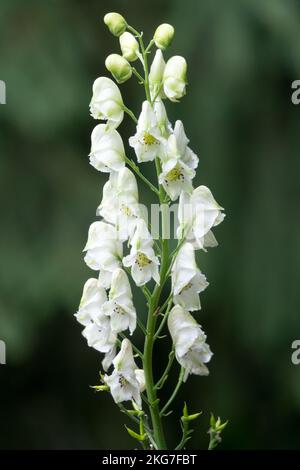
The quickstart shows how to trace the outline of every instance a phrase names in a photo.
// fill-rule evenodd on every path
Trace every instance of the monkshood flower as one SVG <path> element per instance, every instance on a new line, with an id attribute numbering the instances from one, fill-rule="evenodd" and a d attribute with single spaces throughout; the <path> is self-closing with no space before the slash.
<path id="1" fill-rule="evenodd" d="M 175 140 L 171 146 L 171 151 L 175 152 L 175 154 L 180 155 L 181 160 L 190 168 L 194 170 L 198 167 L 199 160 L 198 156 L 188 147 L 189 140 L 186 135 L 183 124 L 180 120 L 177 120 L 174 127 L 174 131 Z"/>
<path id="2" fill-rule="evenodd" d="M 127 32 L 125 32 L 119 37 L 121 51 L 124 58 L 129 61 L 135 61 L 139 56 L 140 58 L 139 46 L 138 42 L 135 37 L 131 33 Z"/>
<path id="3" fill-rule="evenodd" d="M 164 92 L 168 99 L 174 102 L 176 102 L 186 94 L 186 85 L 187 81 L 186 78 L 187 68 L 187 64 L 184 58 L 180 56 L 172 56 L 168 61 L 165 68 L 164 73 L 163 80 L 164 88 Z"/>
<path id="4" fill-rule="evenodd" d="M 179 363 L 185 370 L 184 380 L 185 382 L 189 374 L 202 375 L 208 375 L 209 373 L 208 369 L 205 364 L 209 362 L 212 356 L 212 353 L 209 346 L 206 342 L 206 336 L 199 325 L 189 312 L 184 309 L 179 305 L 175 305 L 171 311 L 168 318 L 168 326 L 175 348 L 175 352 L 176 358 Z"/>
<path id="5" fill-rule="evenodd" d="M 164 147 L 164 153 L 162 153 L 162 172 L 160 176 L 160 182 L 163 186 L 165 190 L 172 200 L 176 200 L 180 194 L 182 190 L 189 192 L 192 190 L 192 180 L 195 175 L 195 169 L 197 168 L 199 160 L 197 156 L 188 146 L 189 141 L 185 133 L 183 125 L 181 121 L 176 121 L 173 133 L 168 138 L 167 143 Z"/>
<path id="6" fill-rule="evenodd" d="M 169 24 L 165 23 L 158 26 L 154 34 L 154 41 L 156 46 L 160 49 L 164 50 L 168 47 L 169 47 L 173 39 L 175 31 L 173 26 Z"/>
<path id="7" fill-rule="evenodd" d="M 141 408 L 141 392 L 144 390 L 145 384 L 144 374 L 142 370 L 138 368 L 133 358 L 132 345 L 128 339 L 124 339 L 122 342 L 120 351 L 113 361 L 114 369 L 111 375 L 105 375 L 104 378 L 105 383 L 109 386 L 111 394 L 115 402 L 118 403 L 125 401 L 134 401 L 139 408 Z"/>
<path id="8" fill-rule="evenodd" d="M 136 134 L 129 139 L 129 145 L 134 148 L 138 162 L 142 162 L 153 161 L 158 156 L 160 156 L 162 146 L 161 141 L 162 137 L 157 122 L 157 118 L 153 109 L 148 101 L 143 101 L 142 110 L 138 120 Z"/>
<path id="9" fill-rule="evenodd" d="M 104 288 L 109 288 L 110 286 L 112 274 L 117 268 L 121 266 L 121 262 L 123 251 L 122 243 L 118 238 L 118 233 L 115 227 L 102 221 L 98 221 L 91 224 L 89 230 L 87 243 L 83 251 L 87 252 L 84 259 L 87 265 L 92 269 L 98 271 L 100 270 L 100 274 L 99 278 Z"/>
<path id="10" fill-rule="evenodd" d="M 93 130 L 91 136 L 91 141 L 90 164 L 99 171 L 105 172 L 118 171 L 125 166 L 124 156 L 126 156 L 122 139 L 118 132 L 114 129 L 107 129 L 105 124 L 98 124 Z"/>
<path id="11" fill-rule="evenodd" d="M 161 135 L 164 139 L 168 139 L 168 138 L 171 134 L 173 131 L 171 124 L 168 119 L 168 118 L 165 107 L 161 98 L 157 98 L 154 103 L 153 106 L 157 122 L 157 127 L 159 128 Z M 161 158 L 164 158 L 164 148 L 166 144 L 165 140 L 162 140 L 163 146 L 162 150 L 160 153 Z"/>
<path id="12" fill-rule="evenodd" d="M 174 263 L 172 267 L 172 287 L 174 304 L 178 304 L 187 310 L 191 311 L 198 310 L 201 308 L 199 293 L 205 290 L 208 285 L 206 278 L 201 272 L 197 266 L 195 259 L 194 247 L 189 243 L 184 243 L 177 255 Z"/>
<path id="13" fill-rule="evenodd" d="M 149 83 L 151 96 L 153 100 L 157 95 L 164 99 L 166 97 L 163 90 L 163 78 L 165 67 L 165 63 L 163 55 L 159 48 L 156 52 L 150 68 L 149 79 Z"/>
<path id="14" fill-rule="evenodd" d="M 125 241 L 132 235 L 136 225 L 137 220 L 140 215 L 140 209 L 138 201 L 138 189 L 136 179 L 133 173 L 126 167 L 123 167 L 119 172 L 111 172 L 109 180 L 103 187 L 103 198 L 97 210 L 97 214 L 103 217 L 108 222 L 113 223 L 118 231 L 120 239 Z"/>
<path id="15" fill-rule="evenodd" d="M 190 194 L 182 192 L 180 196 L 178 211 L 179 226 L 177 230 L 177 235 L 180 239 L 184 234 L 196 249 L 204 249 L 207 247 L 212 247 L 217 245 L 217 242 L 211 230 L 214 227 L 220 224 L 224 220 L 225 214 L 221 212 L 223 209 L 215 200 L 210 190 L 205 186 L 199 186 Z"/>
<path id="16" fill-rule="evenodd" d="M 98 77 L 93 84 L 93 95 L 90 104 L 90 112 L 93 118 L 107 121 L 107 128 L 117 128 L 122 121 L 124 116 L 124 105 L 120 91 L 117 85 L 110 79 L 106 77 Z"/>
<path id="17" fill-rule="evenodd" d="M 90 278 L 85 284 L 82 297 L 78 311 L 75 315 L 77 321 L 85 327 L 82 334 L 86 339 L 89 346 L 104 354 L 105 352 L 105 358 L 103 362 L 103 366 L 106 370 L 110 365 L 115 355 L 115 345 L 117 337 L 116 333 L 112 331 L 109 318 L 105 316 L 102 310 L 103 306 L 107 301 L 107 295 L 105 290 L 101 285 L 98 279 Z"/>
<path id="18" fill-rule="evenodd" d="M 102 312 L 110 318 L 112 332 L 119 333 L 128 329 L 132 335 L 136 327 L 136 311 L 132 299 L 132 293 L 129 281 L 125 272 L 121 268 L 114 271 L 112 276 L 111 287 L 109 293 L 109 299 L 103 306 Z"/>
<path id="19" fill-rule="evenodd" d="M 149 282 L 153 278 L 159 285 L 159 270 L 158 272 L 159 261 L 153 249 L 153 240 L 148 230 L 145 222 L 143 219 L 139 219 L 132 239 L 130 240 L 131 250 L 129 255 L 123 258 L 123 265 L 126 267 L 131 267 L 131 274 L 133 279 L 137 286 L 141 286 Z"/>

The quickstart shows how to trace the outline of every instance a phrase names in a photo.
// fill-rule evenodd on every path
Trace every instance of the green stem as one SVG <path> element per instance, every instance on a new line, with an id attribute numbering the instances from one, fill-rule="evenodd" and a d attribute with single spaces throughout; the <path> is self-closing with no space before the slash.
<path id="1" fill-rule="evenodd" d="M 181 369 L 178 381 L 173 392 L 171 396 L 167 402 L 164 406 L 161 411 L 161 416 L 165 414 L 165 413 L 172 403 L 176 397 L 179 390 L 183 382 L 184 372 L 185 372 L 183 368 L 181 368 Z"/>
<path id="2" fill-rule="evenodd" d="M 138 166 L 130 159 L 126 156 L 124 158 L 126 163 L 130 166 L 137 175 L 155 194 L 158 194 L 159 192 L 157 188 L 142 174 Z"/>
<path id="3" fill-rule="evenodd" d="M 134 111 L 132 111 L 127 107 L 123 104 L 123 109 L 132 119 L 135 123 L 136 125 L 138 121 L 138 120 L 133 112 Z"/>

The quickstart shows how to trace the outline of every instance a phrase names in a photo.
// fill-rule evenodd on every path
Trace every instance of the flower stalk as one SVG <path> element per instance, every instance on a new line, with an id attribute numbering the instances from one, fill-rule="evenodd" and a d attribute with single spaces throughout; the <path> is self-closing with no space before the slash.
<path id="1" fill-rule="evenodd" d="M 163 100 L 178 102 L 186 93 L 186 60 L 179 56 L 171 57 L 166 63 L 162 53 L 172 42 L 175 31 L 170 24 L 159 25 L 151 41 L 145 46 L 143 34 L 128 24 L 124 17 L 116 13 L 108 13 L 104 20 L 112 34 L 118 38 L 122 54 L 110 54 L 106 60 L 106 68 L 120 85 L 135 75 L 145 91 L 145 98 L 138 118 L 124 103 L 119 87 L 108 77 L 100 77 L 94 81 L 90 111 L 93 118 L 105 122 L 98 124 L 92 132 L 90 162 L 95 169 L 109 175 L 97 213 L 103 219 L 91 225 L 85 250 L 85 262 L 93 270 L 98 272 L 98 277 L 89 279 L 84 286 L 83 294 L 76 318 L 84 328 L 82 333 L 89 346 L 104 354 L 100 384 L 92 388 L 109 393 L 122 412 L 136 425 L 136 429 L 126 428 L 129 434 L 143 449 L 152 448 L 163 450 L 170 448 L 164 427 L 164 419 L 172 412 L 170 408 L 190 373 L 202 376 L 208 375 L 207 364 L 212 356 L 205 333 L 190 312 L 201 310 L 199 295 L 208 285 L 196 262 L 195 251 L 218 245 L 211 229 L 224 220 L 222 209 L 204 185 L 194 189 L 192 183 L 199 161 L 198 157 L 191 149 L 181 121 L 176 121 L 174 126 L 169 122 Z M 151 228 L 139 204 L 139 194 L 136 176 L 156 195 L 160 211 L 161 233 L 157 241 L 152 238 Z M 155 366 L 155 341 L 163 337 L 167 325 L 173 344 L 162 375 L 157 380 Z M 129 156 L 117 129 L 126 113 L 136 125 L 136 132 L 128 141 L 136 156 L 137 163 Z M 170 205 L 179 198 L 177 246 L 171 253 L 169 245 L 170 229 L 169 223 Z M 200 414 L 189 415 L 185 404 L 180 422 L 182 438 L 176 449 L 183 449 L 192 435 L 190 425 Z M 177 381 L 169 399 L 161 406 L 160 391 L 168 380 L 175 361 L 181 366 Z M 145 297 L 148 310 L 146 324 L 142 321 L 135 305 L 129 277 Z M 214 447 L 224 426 L 221 422 L 211 420 L 210 435 L 210 448 Z M 145 162 L 155 162 L 157 186 L 147 179 L 140 166 Z M 137 327 L 144 337 L 143 348 L 137 347 L 131 339 Z M 143 64 L 141 73 L 129 63 L 138 60 Z M 149 71 L 149 56 L 155 44 L 157 49 Z M 131 402 L 132 410 L 125 407 L 123 402 Z M 153 286 L 151 290 L 147 285 L 150 281 Z M 166 291 L 170 283 L 172 290 Z"/>

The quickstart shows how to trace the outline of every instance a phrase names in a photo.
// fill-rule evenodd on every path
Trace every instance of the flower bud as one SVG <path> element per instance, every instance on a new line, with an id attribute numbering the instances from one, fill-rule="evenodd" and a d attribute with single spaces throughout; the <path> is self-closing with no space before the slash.
<path id="1" fill-rule="evenodd" d="M 150 68 L 149 79 L 150 90 L 151 92 L 152 98 L 155 96 L 162 87 L 161 87 L 163 79 L 163 76 L 165 68 L 165 62 L 163 56 L 163 55 L 160 49 L 158 49 L 155 55 L 152 63 Z M 161 89 L 162 93 L 160 93 L 161 97 L 164 98 L 163 89 L 162 91 Z"/>
<path id="2" fill-rule="evenodd" d="M 138 57 L 139 49 L 139 45 L 136 39 L 132 34 L 128 32 L 124 32 L 119 38 L 122 54 L 125 59 L 129 61 L 135 61 Z"/>
<path id="3" fill-rule="evenodd" d="M 171 101 L 176 102 L 185 95 L 186 91 L 186 87 L 187 79 L 186 81 L 187 65 L 186 60 L 180 56 L 172 56 L 168 61 L 165 68 L 163 80 L 164 84 L 164 90 L 165 94 Z"/>
<path id="4" fill-rule="evenodd" d="M 154 39 L 156 46 L 160 49 L 165 50 L 171 43 L 173 39 L 175 31 L 173 27 L 169 24 L 165 23 L 157 27 L 157 28 L 154 35 Z"/>
<path id="5" fill-rule="evenodd" d="M 105 64 L 106 68 L 111 72 L 116 81 L 120 84 L 126 81 L 130 78 L 132 74 L 132 70 L 130 65 L 127 60 L 122 57 L 121 55 L 117 54 L 110 54 L 106 59 Z"/>
<path id="6" fill-rule="evenodd" d="M 108 27 L 110 31 L 113 35 L 118 37 L 126 30 L 127 26 L 127 25 L 126 21 L 123 16 L 118 13 L 112 12 L 113 13 L 109 13 L 104 16 L 104 22 Z"/>

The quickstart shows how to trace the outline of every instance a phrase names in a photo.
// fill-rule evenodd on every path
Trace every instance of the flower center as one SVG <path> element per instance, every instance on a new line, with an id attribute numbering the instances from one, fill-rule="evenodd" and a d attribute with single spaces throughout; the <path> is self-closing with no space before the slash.
<path id="1" fill-rule="evenodd" d="M 132 213 L 131 209 L 127 206 L 123 204 L 122 203 L 121 210 L 126 216 L 131 216 L 132 214 Z"/>
<path id="2" fill-rule="evenodd" d="M 192 283 L 190 282 L 188 283 L 181 289 L 180 294 L 186 291 L 187 291 L 192 288 Z"/>
<path id="3" fill-rule="evenodd" d="M 168 182 L 172 182 L 177 181 L 181 179 L 183 180 L 184 178 L 181 167 L 178 165 L 176 165 L 173 169 L 168 172 L 166 176 Z"/>
<path id="4" fill-rule="evenodd" d="M 144 132 L 143 136 L 143 140 L 144 144 L 148 145 L 152 145 L 158 142 L 156 138 L 154 136 L 147 132 Z"/>
<path id="5" fill-rule="evenodd" d="M 136 263 L 138 264 L 139 268 L 143 268 L 151 263 L 151 261 L 144 253 L 140 252 L 138 252 L 136 258 Z"/>
<path id="6" fill-rule="evenodd" d="M 121 315 L 124 315 L 125 314 L 125 310 L 117 304 L 115 302 L 115 305 L 113 309 L 114 313 Z"/>
<path id="7" fill-rule="evenodd" d="M 121 386 L 122 387 L 126 386 L 128 382 L 126 379 L 123 375 L 120 375 L 119 379 L 119 383 Z"/>

